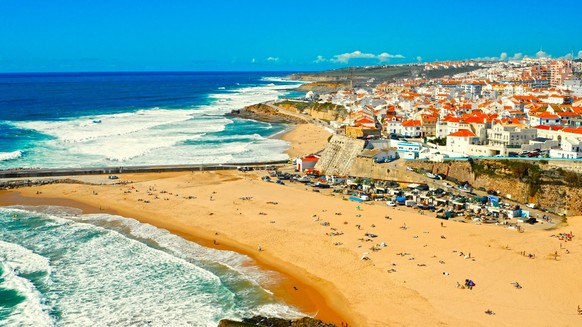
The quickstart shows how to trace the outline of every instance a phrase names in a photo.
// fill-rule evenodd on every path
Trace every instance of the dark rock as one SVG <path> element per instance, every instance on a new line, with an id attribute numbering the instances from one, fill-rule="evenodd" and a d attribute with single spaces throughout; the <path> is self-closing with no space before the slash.
<path id="1" fill-rule="evenodd" d="M 253 324 L 235 321 L 230 320 L 226 319 L 220 320 L 218 327 L 255 327 L 258 325 Z"/>
<path id="2" fill-rule="evenodd" d="M 271 318 L 256 316 L 257 317 L 246 318 L 242 320 L 247 323 L 253 324 L 253 326 L 278 327 L 337 327 L 333 324 L 327 324 L 319 320 L 308 317 L 301 318 L 296 320 L 288 320 L 280 318 Z"/>
<path id="3" fill-rule="evenodd" d="M 225 114 L 226 117 L 236 117 L 246 119 L 250 119 L 263 122 L 272 123 L 300 124 L 305 123 L 305 120 L 278 112 L 277 110 L 265 104 L 258 104 L 249 106 L 239 110 L 233 110 L 229 113 Z"/>

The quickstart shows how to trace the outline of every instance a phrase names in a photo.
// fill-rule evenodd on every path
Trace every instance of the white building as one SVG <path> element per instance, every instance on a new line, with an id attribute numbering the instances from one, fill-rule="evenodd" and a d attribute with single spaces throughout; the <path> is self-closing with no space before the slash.
<path id="1" fill-rule="evenodd" d="M 467 155 L 468 151 L 469 144 L 475 144 L 479 142 L 479 137 L 477 136 L 471 131 L 467 129 L 461 129 L 454 133 L 447 135 L 446 147 L 447 151 L 452 152 L 463 155 Z"/>
<path id="2" fill-rule="evenodd" d="M 397 150 L 400 158 L 409 159 L 414 159 L 418 158 L 420 153 L 422 149 L 421 145 L 417 143 L 403 142 L 398 142 L 397 146 Z"/>
<path id="3" fill-rule="evenodd" d="M 550 158 L 556 158 L 573 159 L 582 158 L 582 142 L 576 139 L 566 138 L 561 141 L 561 145 L 559 149 L 550 149 Z"/>
<path id="4" fill-rule="evenodd" d="M 522 144 L 528 144 L 529 142 L 537 137 L 537 129 L 533 128 L 523 128 L 519 125 L 511 124 L 507 125 L 499 124 L 495 124 L 491 129 L 487 130 L 487 137 L 489 145 L 507 148 L 520 148 Z"/>

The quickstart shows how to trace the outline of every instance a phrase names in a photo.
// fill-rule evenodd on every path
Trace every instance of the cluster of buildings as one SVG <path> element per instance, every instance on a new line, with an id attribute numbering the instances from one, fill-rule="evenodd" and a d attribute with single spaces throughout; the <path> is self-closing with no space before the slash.
<path id="1" fill-rule="evenodd" d="M 339 131 L 350 137 L 374 139 L 415 139 L 426 148 L 415 151 L 417 157 L 439 154 L 453 157 L 474 156 L 528 156 L 571 159 L 582 158 L 582 81 L 578 78 L 582 68 L 582 63 L 570 60 L 535 59 L 527 58 L 520 61 L 479 63 L 479 69 L 470 72 L 437 79 L 416 78 L 378 84 L 370 88 L 347 89 L 332 93 L 319 95 L 319 101 L 342 105 L 350 111 L 346 120 L 329 122 Z M 475 63 L 433 63 L 424 69 L 440 69 L 445 66 L 475 65 Z"/>

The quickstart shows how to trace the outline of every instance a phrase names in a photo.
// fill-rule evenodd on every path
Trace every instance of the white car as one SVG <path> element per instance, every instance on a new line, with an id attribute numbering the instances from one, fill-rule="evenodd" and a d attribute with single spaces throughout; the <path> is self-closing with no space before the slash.
<path id="1" fill-rule="evenodd" d="M 386 204 L 391 207 L 395 207 L 396 205 L 397 204 L 393 201 L 387 201 Z"/>

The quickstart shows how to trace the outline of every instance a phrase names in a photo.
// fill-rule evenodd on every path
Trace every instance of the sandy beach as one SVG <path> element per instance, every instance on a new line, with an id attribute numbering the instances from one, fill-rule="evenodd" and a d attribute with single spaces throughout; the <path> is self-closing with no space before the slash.
<path id="1" fill-rule="evenodd" d="M 210 244 L 215 240 L 223 247 L 251 255 L 262 265 L 284 272 L 295 282 L 301 282 L 295 295 L 290 284 L 282 285 L 277 294 L 308 311 L 322 309 L 316 317 L 336 323 L 347 321 L 352 326 L 423 325 L 480 326 L 550 325 L 575 326 L 582 318 L 577 313 L 577 305 L 582 302 L 578 295 L 582 290 L 582 280 L 577 277 L 582 265 L 582 247 L 578 238 L 566 243 L 553 236 L 563 232 L 580 235 L 582 226 L 576 217 L 570 218 L 567 226 L 548 231 L 527 229 L 522 233 L 502 227 L 446 222 L 413 212 L 379 205 L 360 205 L 332 196 L 312 192 L 300 184 L 282 185 L 260 181 L 258 173 L 214 172 L 121 175 L 121 181 L 133 181 L 127 185 L 85 185 L 55 184 L 0 193 L 4 205 L 14 203 L 75 205 L 82 204 L 97 210 L 109 211 L 166 229 L 183 236 Z M 322 301 L 316 297 L 303 298 L 302 289 L 308 285 L 324 297 Z M 476 285 L 472 290 L 457 287 L 457 283 L 464 284 L 465 279 L 472 279 Z M 107 183 L 106 176 L 92 177 L 97 182 Z M 374 238 L 366 237 L 366 232 L 378 235 Z M 485 310 L 493 310 L 494 315 L 485 314 Z M 515 288 L 515 281 L 523 287 Z M 364 255 L 371 260 L 360 260 Z M 259 244 L 263 251 L 256 250 Z"/>
<path id="2" fill-rule="evenodd" d="M 315 153 L 323 149 L 327 143 L 327 138 L 332 135 L 322 127 L 311 124 L 298 124 L 288 132 L 278 137 L 290 143 L 290 147 L 284 152 L 291 158 L 293 158 Z"/>
<path id="3" fill-rule="evenodd" d="M 273 291 L 287 302 L 320 319 L 338 324 L 348 322 L 350 326 L 576 326 L 582 318 L 576 310 L 582 302 L 582 280 L 577 276 L 582 268 L 582 245 L 578 237 L 582 232 L 580 217 L 570 217 L 567 224 L 549 230 L 525 228 L 523 233 L 499 226 L 443 221 L 406 208 L 391 208 L 379 202 L 373 205 L 353 203 L 329 192 L 317 193 L 299 183 L 276 184 L 260 181 L 265 172 L 216 171 L 218 172 L 129 174 L 119 175 L 122 186 L 102 176 L 74 177 L 88 184 L 55 184 L 0 192 L 0 205 L 23 204 L 37 205 L 46 204 L 78 207 L 87 212 L 107 212 L 137 219 L 208 246 L 236 251 L 252 256 L 260 267 L 283 272 L 283 278 Z M 314 139 L 324 142 L 327 136 L 317 127 L 305 124 L 283 136 L 295 145 L 289 150 L 290 157 L 320 150 Z M 573 233 L 572 241 L 559 240 L 559 233 Z M 464 287 L 466 278 L 476 283 L 471 290 Z"/>

